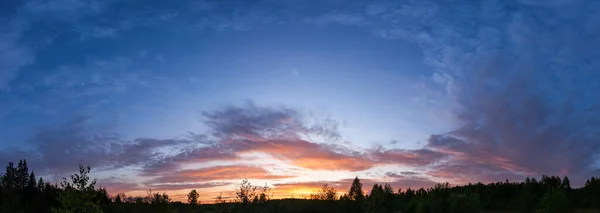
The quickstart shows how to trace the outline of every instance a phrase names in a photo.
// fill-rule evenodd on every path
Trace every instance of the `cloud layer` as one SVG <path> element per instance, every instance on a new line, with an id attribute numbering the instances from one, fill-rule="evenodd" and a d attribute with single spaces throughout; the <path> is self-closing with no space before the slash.
<path id="1" fill-rule="evenodd" d="M 120 170 L 131 171 L 148 180 L 141 183 L 120 183 L 106 177 L 107 186 L 136 189 L 151 186 L 175 190 L 190 187 L 208 188 L 226 186 L 220 179 L 240 179 L 240 173 L 255 179 L 283 180 L 275 185 L 283 190 L 290 187 L 317 187 L 321 185 L 300 179 L 303 173 L 318 171 L 344 172 L 348 175 L 367 171 L 382 174 L 379 178 L 365 179 L 368 183 L 386 180 L 402 185 L 432 185 L 434 180 L 454 182 L 512 180 L 542 174 L 570 175 L 575 184 L 598 172 L 600 125 L 600 45 L 600 3 L 594 1 L 482 0 L 435 1 L 431 0 L 387 1 L 330 1 L 320 4 L 309 1 L 260 1 L 251 3 L 225 4 L 219 1 L 176 2 L 165 10 L 149 5 L 147 10 L 138 10 L 140 2 L 120 0 L 102 1 L 63 0 L 51 1 L 32 0 L 14 6 L 9 13 L 0 16 L 0 57 L 0 101 L 12 104 L 0 105 L 0 119 L 6 114 L 22 111 L 67 112 L 71 121 L 37 129 L 20 149 L 12 148 L 0 151 L 0 160 L 5 161 L 26 157 L 41 174 L 60 176 L 77 168 L 73 163 L 87 164 L 108 173 Z M 281 26 L 340 26 L 353 29 L 380 39 L 400 40 L 417 45 L 422 51 L 425 63 L 432 69 L 423 71 L 415 81 L 423 81 L 426 108 L 449 111 L 455 128 L 447 132 L 433 132 L 420 149 L 391 148 L 386 146 L 364 147 L 352 146 L 356 141 L 346 142 L 337 121 L 311 117 L 293 108 L 255 105 L 229 106 L 201 113 L 200 123 L 207 128 L 180 138 L 142 138 L 126 139 L 104 128 L 94 126 L 96 120 L 126 101 L 137 102 L 128 94 L 135 93 L 162 97 L 160 92 L 170 91 L 177 82 L 162 79 L 160 75 L 134 66 L 152 57 L 163 63 L 165 58 L 140 53 L 140 60 L 120 57 L 57 66 L 25 85 L 17 82 L 23 71 L 36 62 L 36 51 L 42 51 L 53 43 L 66 46 L 91 40 L 114 39 L 136 29 L 165 29 L 178 32 L 227 31 L 250 31 L 255 28 Z M 287 171 L 276 175 L 257 161 L 248 162 L 249 156 L 278 165 L 271 167 Z M 415 170 L 396 172 L 379 170 L 389 166 Z M 346 179 L 334 183 L 345 189 Z M 70 118 L 74 112 L 90 116 Z M 34 104 L 29 99 L 36 94 L 40 97 Z"/>
<path id="2" fill-rule="evenodd" d="M 444 87 L 450 102 L 455 106 L 454 110 L 459 129 L 440 135 L 432 135 L 427 147 L 453 154 L 452 158 L 438 167 L 452 172 L 471 175 L 484 174 L 488 179 L 511 178 L 511 173 L 516 175 L 557 174 L 575 176 L 579 180 L 596 172 L 590 167 L 594 162 L 593 158 L 600 148 L 596 141 L 600 132 L 598 114 L 594 107 L 598 105 L 600 75 L 596 70 L 600 67 L 590 60 L 598 54 L 597 48 L 589 48 L 599 44 L 598 29 L 591 26 L 600 16 L 586 12 L 593 8 L 600 8 L 598 3 L 587 1 L 522 1 L 518 2 L 488 0 L 477 3 L 470 2 L 448 5 L 431 2 L 424 17 L 417 23 L 418 29 L 408 34 L 423 46 L 427 61 L 439 71 L 432 76 Z"/>
<path id="3" fill-rule="evenodd" d="M 431 174 L 446 177 L 454 173 L 466 174 L 464 177 L 451 176 L 460 179 L 494 180 L 501 178 L 515 178 L 537 174 L 556 174 L 577 176 L 579 180 L 597 172 L 594 166 L 600 146 L 596 141 L 600 132 L 597 109 L 600 85 L 597 60 L 599 43 L 597 22 L 600 18 L 593 10 L 600 8 L 600 4 L 592 1 L 502 1 L 498 0 L 458 1 L 374 1 L 349 5 L 337 11 L 321 15 L 316 18 L 321 23 L 347 25 L 370 30 L 375 36 L 388 39 L 399 39 L 416 43 L 421 47 L 425 57 L 424 61 L 435 70 L 429 77 L 430 87 L 440 91 L 432 97 L 444 98 L 432 103 L 451 111 L 458 127 L 453 131 L 432 135 L 425 148 L 447 154 L 448 158 L 438 163 Z"/>
<path id="4" fill-rule="evenodd" d="M 8 150 L 2 153 L 3 161 L 26 157 L 39 175 L 54 175 L 55 179 L 75 169 L 74 162 L 92 166 L 101 172 L 108 174 L 124 169 L 146 179 L 143 183 L 135 183 L 119 182 L 117 177 L 104 178 L 100 183 L 109 188 L 119 188 L 118 192 L 125 191 L 138 191 L 147 188 L 159 188 L 165 190 L 179 190 L 189 186 L 219 187 L 229 185 L 245 178 L 279 183 L 301 180 L 308 171 L 336 172 L 358 172 L 376 168 L 380 166 L 392 166 L 427 167 L 444 158 L 445 154 L 426 149 L 412 150 L 378 148 L 361 150 L 339 142 L 341 135 L 331 120 L 306 123 L 307 117 L 298 111 L 283 107 L 262 107 L 250 103 L 239 107 L 226 107 L 220 110 L 203 113 L 203 122 L 211 129 L 203 134 L 191 134 L 187 137 L 179 139 L 161 139 L 143 138 L 127 141 L 114 134 L 97 132 L 90 128 L 91 120 L 87 118 L 81 118 L 67 123 L 62 126 L 42 129 L 29 140 L 30 150 Z M 424 186 L 434 182 L 423 176 L 415 176 L 408 173 L 404 176 L 389 176 L 385 177 L 397 185 Z M 308 138 L 328 139 L 324 141 L 312 141 Z M 258 153 L 258 158 L 247 158 Z M 306 187 L 302 183 L 296 187 Z"/>

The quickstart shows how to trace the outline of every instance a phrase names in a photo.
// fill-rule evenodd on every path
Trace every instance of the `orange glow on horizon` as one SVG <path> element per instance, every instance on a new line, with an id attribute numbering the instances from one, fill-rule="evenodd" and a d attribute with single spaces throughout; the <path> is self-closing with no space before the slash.
<path id="1" fill-rule="evenodd" d="M 320 187 L 310 186 L 302 186 L 300 183 L 298 186 L 294 186 L 288 185 L 281 187 L 276 188 L 272 188 L 269 195 L 273 199 L 298 198 L 303 198 L 308 199 L 311 194 L 317 193 L 320 189 Z M 222 191 L 208 190 L 196 189 L 200 195 L 199 201 L 204 204 L 211 204 L 215 202 L 217 196 L 221 195 L 226 202 L 235 202 L 235 190 L 226 191 L 220 192 Z M 174 203 L 178 201 L 185 203 L 187 202 L 187 193 L 193 189 L 185 189 L 183 190 L 153 190 L 152 193 L 167 193 Z M 147 191 L 136 190 L 125 194 L 132 197 L 141 196 L 143 197 L 147 195 Z M 338 191 L 338 195 L 342 195 Z"/>

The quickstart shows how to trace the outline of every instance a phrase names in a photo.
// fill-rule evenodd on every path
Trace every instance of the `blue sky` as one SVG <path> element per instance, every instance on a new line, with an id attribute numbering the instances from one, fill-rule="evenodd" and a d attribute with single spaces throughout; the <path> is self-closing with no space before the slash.
<path id="1" fill-rule="evenodd" d="M 598 154 L 600 87 L 598 68 L 600 17 L 593 12 L 600 8 L 600 3 L 583 0 L 516 0 L 346 1 L 338 0 L 316 1 L 226 1 L 192 0 L 188 1 L 92 0 L 15 1 L 8 0 L 0 9 L 0 78 L 0 160 L 5 161 L 27 158 L 34 169 L 51 179 L 75 170 L 78 162 L 94 166 L 101 183 L 111 189 L 134 193 L 153 187 L 177 193 L 196 187 L 210 193 L 224 191 L 242 178 L 228 173 L 246 173 L 253 181 L 268 182 L 283 192 L 286 187 L 309 188 L 321 180 L 344 185 L 357 174 L 370 182 L 392 182 L 398 187 L 431 185 L 435 182 L 465 183 L 471 181 L 517 180 L 543 174 L 572 175 L 575 184 L 598 172 L 596 164 Z M 347 166 L 350 160 L 364 163 Z"/>

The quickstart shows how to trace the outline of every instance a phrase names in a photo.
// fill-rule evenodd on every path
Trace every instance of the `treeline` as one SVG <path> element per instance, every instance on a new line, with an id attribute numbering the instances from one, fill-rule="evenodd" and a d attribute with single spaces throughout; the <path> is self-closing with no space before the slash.
<path id="1" fill-rule="evenodd" d="M 0 178 L 0 212 L 5 213 L 27 213 L 31 212 L 40 213 L 53 212 L 57 213 L 78 212 L 103 212 L 99 205 L 112 202 L 106 190 L 101 188 L 95 188 L 96 181 L 89 178 L 90 167 L 79 166 L 79 173 L 71 175 L 70 180 L 64 179 L 58 184 L 45 183 L 42 178 L 36 179 L 34 171 L 29 171 L 26 160 L 20 160 L 16 167 L 13 162 L 9 162 L 5 171 Z"/>
<path id="2" fill-rule="evenodd" d="M 166 193 L 157 193 L 149 190 L 146 196 L 131 197 L 124 194 L 109 195 L 105 189 L 96 187 L 96 180 L 89 178 L 90 168 L 79 165 L 79 172 L 57 184 L 46 183 L 42 178 L 36 179 L 34 172 L 29 171 L 26 160 L 22 160 L 15 166 L 11 161 L 6 167 L 5 171 L 0 178 L 0 213 L 96 213 L 100 212 L 121 213 L 142 213 L 163 212 L 167 213 L 208 212 L 222 213 L 231 212 L 252 212 L 265 213 L 272 212 L 299 213 L 303 212 L 376 213 L 396 212 L 409 213 L 464 213 L 489 212 L 542 213 L 600 212 L 600 178 L 590 178 L 582 188 L 571 188 L 569 179 L 555 176 L 542 176 L 540 180 L 528 178 L 523 182 L 501 182 L 486 184 L 480 183 L 461 186 L 451 186 L 447 183 L 428 188 L 395 190 L 388 184 L 376 184 L 369 189 L 364 190 L 359 178 L 355 178 L 348 192 L 341 193 L 329 184 L 324 184 L 320 191 L 316 192 L 305 199 L 286 199 L 272 200 L 269 186 L 256 187 L 246 180 L 241 183 L 234 200 L 225 200 L 219 195 L 213 204 L 199 204 L 200 195 L 196 190 L 189 191 L 187 203 L 173 202 Z"/>

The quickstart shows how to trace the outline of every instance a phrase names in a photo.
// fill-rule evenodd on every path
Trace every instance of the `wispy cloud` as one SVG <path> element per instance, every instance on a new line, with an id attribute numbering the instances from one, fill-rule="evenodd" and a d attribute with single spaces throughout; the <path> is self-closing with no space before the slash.
<path id="1" fill-rule="evenodd" d="M 375 161 L 382 164 L 393 164 L 409 166 L 426 166 L 439 161 L 446 156 L 445 154 L 427 149 L 408 150 L 400 149 L 386 149 L 379 147 L 376 149 L 371 151 L 370 153 Z"/>
<path id="2" fill-rule="evenodd" d="M 172 183 L 199 182 L 203 182 L 229 180 L 242 180 L 246 178 L 251 179 L 272 180 L 289 178 L 294 176 L 280 175 L 275 175 L 271 173 L 263 168 L 255 166 L 237 165 L 231 165 L 227 166 L 218 166 L 199 169 L 185 170 L 164 175 L 151 181 L 154 183 Z"/>
<path id="3" fill-rule="evenodd" d="M 20 4 L 10 5 L 6 5 L 12 12 L 3 15 L 0 19 L 0 23 L 3 27 L 0 31 L 0 89 L 6 89 L 24 67 L 31 65 L 35 62 L 36 56 L 35 51 L 40 48 L 48 45 L 54 38 L 57 34 L 61 34 L 64 30 L 70 28 L 62 28 L 58 31 L 47 30 L 52 28 L 47 25 L 70 24 L 81 23 L 84 19 L 100 15 L 106 11 L 114 1 L 59 0 L 55 1 L 29 0 Z M 83 37 L 102 37 L 113 36 L 116 32 L 108 28 L 95 28 L 81 33 Z"/>
<path id="4" fill-rule="evenodd" d="M 179 154 L 166 157 L 158 163 L 150 166 L 151 170 L 171 167 L 186 162 L 233 158 L 238 158 L 240 154 L 251 153 L 264 153 L 293 165 L 311 169 L 344 170 L 363 170 L 373 167 L 374 163 L 365 156 L 359 153 L 349 153 L 336 147 L 304 139 L 309 138 L 319 138 L 324 139 L 328 142 L 335 142 L 341 137 L 335 125 L 331 125 L 329 121 L 322 125 L 320 123 L 306 124 L 303 115 L 292 109 L 281 107 L 274 108 L 257 106 L 250 103 L 242 107 L 226 107 L 222 110 L 204 113 L 204 123 L 211 128 L 210 135 L 215 138 L 214 143 L 188 150 Z"/>
<path id="5" fill-rule="evenodd" d="M 316 7 L 299 1 L 246 3 L 226 5 L 218 1 L 195 1 L 185 3 L 189 10 L 174 11 L 151 8 L 147 10 L 112 10 L 111 5 L 122 1 L 66 0 L 49 1 L 33 0 L 20 5 L 14 17 L 0 20 L 0 63 L 0 90 L 8 88 L 27 95 L 36 92 L 47 98 L 35 104 L 47 111 L 59 108 L 84 114 L 101 111 L 103 104 L 117 102 L 133 90 L 164 86 L 154 73 L 142 71 L 133 66 L 131 59 L 92 60 L 82 65 L 61 65 L 34 85 L 10 85 L 23 69 L 35 62 L 35 48 L 24 40 L 31 31 L 50 30 L 40 35 L 58 34 L 50 26 L 67 25 L 76 27 L 57 27 L 74 34 L 81 40 L 118 37 L 128 29 L 166 26 L 178 30 L 248 30 L 262 24 L 306 24 L 354 26 L 382 39 L 400 39 L 417 44 L 422 48 L 426 62 L 435 71 L 423 73 L 428 78 L 426 91 L 435 101 L 423 101 L 426 107 L 444 108 L 451 112 L 456 128 L 452 131 L 432 134 L 422 149 L 410 150 L 379 147 L 363 150 L 346 146 L 335 121 L 320 120 L 313 122 L 297 110 L 284 107 L 268 107 L 252 105 L 230 106 L 203 113 L 200 122 L 209 128 L 197 138 L 171 139 L 144 138 L 125 140 L 114 134 L 90 129 L 87 119 L 76 120 L 60 126 L 41 129 L 29 139 L 27 149 L 3 151 L 0 157 L 4 160 L 27 157 L 47 173 L 63 173 L 73 169 L 73 161 L 105 169 L 135 167 L 143 177 L 158 177 L 161 182 L 174 182 L 161 187 L 172 189 L 190 186 L 183 182 L 198 179 L 204 183 L 193 183 L 198 187 L 207 186 L 219 176 L 238 179 L 231 173 L 246 172 L 256 177 L 276 178 L 266 171 L 248 167 L 217 167 L 187 171 L 186 166 L 196 163 L 213 163 L 217 161 L 237 161 L 247 154 L 262 153 L 285 165 L 308 170 L 364 171 L 384 165 L 417 166 L 421 168 L 420 174 L 388 172 L 384 176 L 397 184 L 424 185 L 434 183 L 426 178 L 415 178 L 420 175 L 458 182 L 518 179 L 526 175 L 559 174 L 574 176 L 574 182 L 599 171 L 594 165 L 600 152 L 600 144 L 595 141 L 600 133 L 600 75 L 598 69 L 600 18 L 596 11 L 600 9 L 600 3 L 591 1 L 537 0 L 506 1 L 496 0 L 472 1 L 368 1 L 348 3 L 326 3 L 336 9 Z M 86 98 L 95 100 L 82 110 L 74 110 L 65 103 Z M 20 100 L 15 100 L 10 107 L 0 106 L 0 114 L 21 107 Z M 109 12 L 120 20 L 112 22 L 99 17 Z M 203 179 L 198 173 L 215 174 Z M 181 180 L 168 174 L 180 174 Z"/>
<path id="6" fill-rule="evenodd" d="M 441 2 L 429 1 L 419 1 L 419 3 L 400 5 L 403 17 L 416 17 L 417 21 L 406 27 L 390 27 L 388 33 L 403 32 L 400 38 L 413 40 L 421 44 L 429 63 L 440 72 L 434 76 L 447 76 L 445 81 L 437 81 L 444 84 L 445 92 L 453 100 L 454 111 L 460 127 L 444 136 L 433 135 L 427 147 L 448 153 L 453 156 L 447 162 L 438 166 L 436 176 L 443 176 L 444 171 L 473 175 L 487 180 L 531 174 L 558 174 L 579 176 L 592 174 L 592 157 L 600 148 L 599 144 L 594 142 L 599 130 L 596 112 L 588 110 L 586 106 L 597 105 L 596 93 L 600 77 L 594 70 L 598 68 L 597 64 L 588 61 L 597 51 L 586 47 L 597 45 L 600 40 L 592 34 L 599 32 L 597 28 L 590 28 L 588 24 L 599 18 L 596 14 L 583 12 L 600 6 L 595 3 L 579 1 L 524 1 L 512 3 L 500 1 L 465 2 L 460 4 L 446 5 Z"/>
<path id="7" fill-rule="evenodd" d="M 162 139 L 142 138 L 128 141 L 108 132 L 99 132 L 90 127 L 90 119 L 84 118 L 67 123 L 62 126 L 42 129 L 29 140 L 32 151 L 11 150 L 2 155 L 4 160 L 14 160 L 18 157 L 27 157 L 35 165 L 45 170 L 36 170 L 41 174 L 54 174 L 59 175 L 73 170 L 73 162 L 90 165 L 102 171 L 110 171 L 116 169 L 140 168 L 138 176 L 152 178 L 141 187 L 157 184 L 177 185 L 194 183 L 198 184 L 219 181 L 249 178 L 269 180 L 294 178 L 298 173 L 284 169 L 272 174 L 262 167 L 246 165 L 221 165 L 217 162 L 231 162 L 240 163 L 248 160 L 245 155 L 258 153 L 268 156 L 279 164 L 292 168 L 333 171 L 362 171 L 383 165 L 429 166 L 441 159 L 445 154 L 426 149 L 416 150 L 385 149 L 357 150 L 336 142 L 341 136 L 339 131 L 314 123 L 307 126 L 301 113 L 286 107 L 274 108 L 257 106 L 253 104 L 248 104 L 242 107 L 231 107 L 204 113 L 204 122 L 212 128 L 205 134 L 193 134 L 181 139 Z M 330 142 L 315 142 L 302 139 L 304 134 L 325 135 L 320 138 L 335 138 Z M 199 169 L 189 169 L 199 163 L 216 166 Z M 415 179 L 408 174 L 405 179 Z M 429 180 L 419 180 L 425 182 Z"/>
<path id="8" fill-rule="evenodd" d="M 600 65 L 592 61 L 598 54 L 600 40 L 596 35 L 600 30 L 596 25 L 599 16 L 591 11 L 600 8 L 598 3 L 587 1 L 509 1 L 488 0 L 451 2 L 439 1 L 407 1 L 403 2 L 373 1 L 362 4 L 352 4 L 314 17 L 327 17 L 327 24 L 351 25 L 372 31 L 374 35 L 388 39 L 401 39 L 416 43 L 422 47 L 426 62 L 435 69 L 430 81 L 444 90 L 439 91 L 443 100 L 436 103 L 448 107 L 453 113 L 458 127 L 456 131 L 432 136 L 427 149 L 446 153 L 449 157 L 432 169 L 440 171 L 430 174 L 441 177 L 450 168 L 488 180 L 504 177 L 520 178 L 524 175 L 539 174 L 568 174 L 574 176 L 585 176 L 593 173 L 594 154 L 600 150 L 600 145 L 594 142 L 600 130 L 597 111 L 589 110 L 589 106 L 598 106 L 598 91 L 600 75 L 595 71 Z M 363 8 L 364 13 L 357 13 L 358 8 Z"/>
<path id="9" fill-rule="evenodd" d="M 114 169 L 138 165 L 143 165 L 153 161 L 158 160 L 160 155 L 164 155 L 161 149 L 171 147 L 179 147 L 193 143 L 194 140 L 188 139 L 146 139 L 142 138 L 131 141 L 122 140 L 119 136 L 113 133 L 98 130 L 92 127 L 93 120 L 88 117 L 81 117 L 58 126 L 42 128 L 27 141 L 28 149 L 17 149 L 3 150 L 0 160 L 4 162 L 15 161 L 22 158 L 26 158 L 32 164 L 32 168 L 36 170 L 38 174 L 53 175 L 58 177 L 76 169 L 73 164 L 78 164 L 89 165 L 99 170 Z"/>
<path id="10" fill-rule="evenodd" d="M 3 27 L 0 30 L 0 91 L 6 89 L 11 81 L 17 77 L 19 72 L 22 68 L 31 64 L 35 61 L 35 56 L 32 49 L 23 43 L 21 39 L 23 32 L 29 28 L 29 24 L 26 20 L 20 19 L 6 19 L 0 18 L 0 23 Z"/>
<path id="11" fill-rule="evenodd" d="M 33 21 L 40 22 L 61 22 L 74 23 L 86 18 L 99 15 L 109 9 L 111 4 L 120 0 L 109 0 L 105 1 L 95 0 L 57 0 L 51 1 L 35 0 L 31 0 L 26 2 L 22 9 L 24 15 Z"/>
<path id="12" fill-rule="evenodd" d="M 226 182 L 208 182 L 210 183 L 190 184 L 153 184 L 148 186 L 150 189 L 155 190 L 162 191 L 183 190 L 194 189 L 201 190 L 205 190 L 209 188 L 213 188 L 223 186 L 227 186 L 231 184 L 232 183 Z"/>

